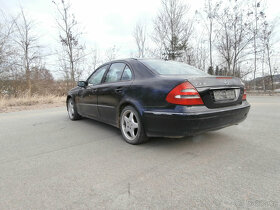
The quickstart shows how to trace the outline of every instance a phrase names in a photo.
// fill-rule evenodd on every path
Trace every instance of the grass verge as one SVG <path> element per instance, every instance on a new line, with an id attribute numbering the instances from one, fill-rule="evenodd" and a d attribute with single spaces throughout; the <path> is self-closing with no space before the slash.
<path id="1" fill-rule="evenodd" d="M 17 98 L 11 97 L 0 97 L 0 112 L 4 112 L 17 111 L 26 110 L 35 108 L 38 109 L 42 108 L 62 106 L 65 105 L 65 96 L 61 96 L 49 95 L 43 96 L 35 95 L 31 97 L 28 97 L 22 96 Z"/>

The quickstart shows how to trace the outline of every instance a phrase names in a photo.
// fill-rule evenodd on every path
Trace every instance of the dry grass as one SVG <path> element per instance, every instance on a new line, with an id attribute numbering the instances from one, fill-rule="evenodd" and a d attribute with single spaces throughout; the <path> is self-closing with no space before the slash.
<path id="1" fill-rule="evenodd" d="M 18 111 L 36 108 L 52 107 L 61 106 L 65 105 L 65 96 L 62 96 L 64 97 L 52 95 L 42 96 L 35 95 L 31 97 L 23 96 L 15 98 L 1 97 L 0 98 L 0 112 Z"/>

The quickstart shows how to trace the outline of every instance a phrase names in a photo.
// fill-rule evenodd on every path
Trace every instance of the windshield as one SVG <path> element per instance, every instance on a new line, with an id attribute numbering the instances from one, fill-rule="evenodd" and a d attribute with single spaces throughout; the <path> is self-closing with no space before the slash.
<path id="1" fill-rule="evenodd" d="M 148 67 L 153 71 L 159 74 L 164 75 L 199 75 L 203 76 L 208 75 L 208 74 L 194 67 L 184 63 L 174 61 L 156 60 L 140 60 L 142 63 Z"/>

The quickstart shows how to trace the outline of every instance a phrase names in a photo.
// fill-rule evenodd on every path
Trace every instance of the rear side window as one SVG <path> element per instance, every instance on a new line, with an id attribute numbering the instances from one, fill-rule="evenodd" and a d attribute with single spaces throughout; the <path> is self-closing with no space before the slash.
<path id="1" fill-rule="evenodd" d="M 125 68 L 125 64 L 123 63 L 113 63 L 110 67 L 110 68 L 107 74 L 105 79 L 105 83 L 114 82 L 116 82 L 120 80 L 124 69 Z"/>
<path id="2" fill-rule="evenodd" d="M 156 60 L 151 60 L 153 59 L 149 60 L 141 60 L 141 62 L 153 71 L 158 74 L 167 75 L 208 75 L 208 74 L 194 67 L 184 63 L 172 61 Z"/>
<path id="3" fill-rule="evenodd" d="M 128 68 L 127 64 L 123 72 L 121 80 L 123 81 L 127 81 L 132 79 L 132 73 L 129 67 Z"/>

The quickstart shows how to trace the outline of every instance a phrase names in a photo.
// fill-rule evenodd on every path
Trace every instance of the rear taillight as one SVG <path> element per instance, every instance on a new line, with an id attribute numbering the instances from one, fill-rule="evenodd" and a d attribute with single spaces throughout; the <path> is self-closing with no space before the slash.
<path id="1" fill-rule="evenodd" d="M 188 82 L 183 82 L 185 83 L 180 84 L 170 91 L 166 98 L 166 101 L 173 104 L 184 105 L 199 105 L 204 104 L 199 94 L 195 88 Z"/>
<path id="2" fill-rule="evenodd" d="M 243 97 L 242 95 L 242 100 L 246 100 L 246 89 L 244 87 Z"/>

